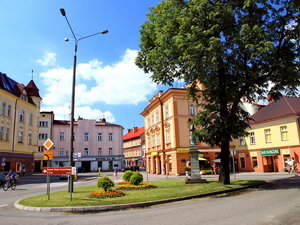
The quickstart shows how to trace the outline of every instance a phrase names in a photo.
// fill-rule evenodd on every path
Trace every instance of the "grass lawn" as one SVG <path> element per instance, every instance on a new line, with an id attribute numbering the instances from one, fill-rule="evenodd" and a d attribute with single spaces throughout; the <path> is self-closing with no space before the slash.
<path id="1" fill-rule="evenodd" d="M 72 194 L 72 201 L 70 201 L 70 194 L 67 190 L 56 192 L 50 194 L 50 200 L 48 200 L 48 195 L 46 194 L 27 198 L 20 201 L 19 203 L 23 205 L 37 207 L 54 207 L 87 206 L 99 206 L 132 203 L 151 201 L 173 198 L 193 195 L 211 192 L 221 190 L 235 188 L 259 183 L 263 182 L 258 180 L 232 180 L 230 185 L 223 185 L 214 180 L 209 180 L 209 183 L 191 184 L 185 184 L 185 180 L 167 180 L 163 181 L 159 181 L 147 182 L 158 186 L 157 188 L 144 190 L 122 190 L 126 195 L 121 197 L 101 199 L 95 198 L 89 198 L 89 193 L 100 190 L 96 185 L 96 180 L 95 185 L 75 188 Z"/>

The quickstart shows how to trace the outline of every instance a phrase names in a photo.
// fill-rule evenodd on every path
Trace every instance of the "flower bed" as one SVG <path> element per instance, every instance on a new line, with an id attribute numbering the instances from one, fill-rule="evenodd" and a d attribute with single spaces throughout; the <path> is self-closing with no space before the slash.
<path id="1" fill-rule="evenodd" d="M 126 195 L 120 190 L 115 190 L 104 192 L 106 191 L 100 190 L 95 192 L 90 193 L 89 197 L 94 198 L 109 198 L 120 197 Z"/>
<path id="2" fill-rule="evenodd" d="M 152 184 L 153 183 L 141 183 L 138 185 L 132 185 L 128 182 L 122 181 L 124 182 L 119 182 L 119 187 L 118 185 L 117 190 L 143 190 L 148 189 L 157 188 L 157 186 Z"/>

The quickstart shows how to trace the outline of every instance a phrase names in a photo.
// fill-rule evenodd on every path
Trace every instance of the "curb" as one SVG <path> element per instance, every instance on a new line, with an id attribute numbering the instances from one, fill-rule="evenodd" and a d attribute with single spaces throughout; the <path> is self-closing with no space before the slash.
<path id="1" fill-rule="evenodd" d="M 188 196 L 153 201 L 137 203 L 123 204 L 118 205 L 98 206 L 75 207 L 35 207 L 27 206 L 19 204 L 19 201 L 21 201 L 21 199 L 15 202 L 14 205 L 15 208 L 25 211 L 48 212 L 96 212 L 113 211 L 129 209 L 136 208 L 140 208 L 147 207 L 155 205 L 169 203 L 179 201 L 187 200 L 195 198 L 201 198 L 211 196 L 238 191 L 259 186 L 264 185 L 268 182 L 264 181 L 262 183 L 256 184 L 235 188 L 218 191 L 207 193 Z"/>

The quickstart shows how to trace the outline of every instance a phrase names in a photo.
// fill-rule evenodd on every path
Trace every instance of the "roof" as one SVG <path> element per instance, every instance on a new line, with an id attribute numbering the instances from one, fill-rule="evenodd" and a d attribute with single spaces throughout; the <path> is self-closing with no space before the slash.
<path id="1" fill-rule="evenodd" d="M 300 116 L 300 98 L 298 97 L 291 97 L 283 96 L 280 100 L 274 101 L 268 105 L 262 108 L 256 113 L 251 116 L 251 118 L 255 120 L 254 121 L 250 121 L 250 125 L 252 125 L 271 121 L 288 117 L 293 116 Z"/>
<path id="2" fill-rule="evenodd" d="M 139 138 L 143 133 L 144 135 L 145 130 L 144 127 L 139 128 L 135 127 L 133 129 L 129 129 L 127 134 L 123 135 L 123 141 L 132 139 L 137 138 Z"/>
<path id="3" fill-rule="evenodd" d="M 39 89 L 38 89 L 32 79 L 26 87 L 24 85 L 17 82 L 9 77 L 5 74 L 0 72 L 0 88 L 19 98 L 20 98 L 23 91 L 25 89 L 28 95 L 28 102 L 34 105 L 36 105 L 35 104 L 31 98 L 31 96 L 33 96 L 41 98 L 39 94 Z"/>

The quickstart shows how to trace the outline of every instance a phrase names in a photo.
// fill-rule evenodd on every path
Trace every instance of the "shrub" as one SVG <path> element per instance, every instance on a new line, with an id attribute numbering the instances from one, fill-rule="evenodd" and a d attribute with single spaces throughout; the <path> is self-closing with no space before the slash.
<path id="1" fill-rule="evenodd" d="M 143 175 L 141 173 L 137 172 L 136 172 L 131 176 L 130 180 L 130 184 L 133 185 L 139 185 L 143 180 Z"/>
<path id="2" fill-rule="evenodd" d="M 134 173 L 130 170 L 126 170 L 128 171 L 125 171 L 122 177 L 124 181 L 125 181 L 129 182 L 131 177 L 133 174 Z"/>
<path id="3" fill-rule="evenodd" d="M 108 176 L 104 176 L 104 177 L 99 178 L 97 182 L 97 186 L 100 188 L 103 188 L 106 193 L 110 188 L 114 187 L 114 183 Z"/>

